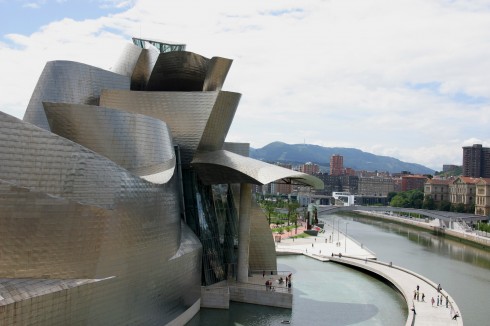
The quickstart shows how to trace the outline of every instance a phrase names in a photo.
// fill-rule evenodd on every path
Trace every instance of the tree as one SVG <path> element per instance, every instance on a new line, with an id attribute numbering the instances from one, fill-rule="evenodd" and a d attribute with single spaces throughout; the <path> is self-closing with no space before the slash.
<path id="1" fill-rule="evenodd" d="M 442 200 L 439 205 L 439 210 L 442 211 L 450 211 L 451 209 L 451 203 L 449 201 L 443 200 Z"/>
<path id="2" fill-rule="evenodd" d="M 397 195 L 397 192 L 389 192 L 387 195 L 387 202 L 391 202 L 391 201 L 393 198 L 394 197 Z"/>
<path id="3" fill-rule="evenodd" d="M 427 195 L 426 197 L 425 195 L 424 201 L 422 207 L 422 208 L 430 210 L 434 210 L 435 208 L 435 204 L 434 200 L 431 196 Z"/>
<path id="4" fill-rule="evenodd" d="M 268 223 L 270 227 L 271 221 L 271 215 L 275 210 L 275 208 L 272 203 L 268 202 L 266 202 L 264 206 L 264 208 L 268 216 Z"/>
<path id="5" fill-rule="evenodd" d="M 404 195 L 400 194 L 397 194 L 392 198 L 390 202 L 390 206 L 397 207 L 407 207 L 408 202 Z"/>
<path id="6" fill-rule="evenodd" d="M 462 203 L 452 204 L 452 208 L 451 210 L 455 212 L 464 213 L 465 211 L 465 205 Z"/>
<path id="7" fill-rule="evenodd" d="M 292 202 L 288 202 L 287 207 L 288 211 L 287 215 L 288 225 L 290 224 L 290 220 L 294 214 L 295 216 L 296 214 L 296 209 L 300 206 L 298 202 L 294 201 L 290 201 Z"/>
<path id="8" fill-rule="evenodd" d="M 296 229 L 296 233 L 297 231 L 297 229 L 298 225 L 297 227 L 298 218 L 298 214 L 296 213 L 295 215 L 294 213 L 291 217 L 291 223 L 293 223 Z"/>

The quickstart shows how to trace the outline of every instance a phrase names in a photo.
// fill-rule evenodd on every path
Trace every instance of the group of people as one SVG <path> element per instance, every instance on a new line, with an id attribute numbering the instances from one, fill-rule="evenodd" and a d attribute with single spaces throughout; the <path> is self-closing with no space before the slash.
<path id="1" fill-rule="evenodd" d="M 275 291 L 275 286 L 274 288 L 272 280 L 267 280 L 265 283 L 266 287 L 266 291 Z"/>
<path id="2" fill-rule="evenodd" d="M 435 303 L 436 305 L 437 306 L 444 306 L 444 304 L 446 308 L 449 308 L 449 297 L 448 295 L 444 296 L 441 291 L 442 291 L 442 287 L 439 283 L 437 287 L 437 292 L 441 294 L 439 295 L 438 293 L 437 298 L 438 299 L 434 299 L 434 297 L 431 298 L 431 303 L 433 307 L 434 305 Z M 451 308 L 450 315 L 452 316 L 452 320 L 456 320 L 459 316 L 459 312 L 454 311 L 452 305 Z M 445 299 L 445 304 L 444 301 L 444 297 Z"/>
<path id="3" fill-rule="evenodd" d="M 419 285 L 417 285 L 416 288 L 416 290 L 414 290 L 414 295 L 413 299 L 419 301 L 420 301 L 420 297 L 422 302 L 425 302 L 425 294 L 422 292 L 421 294 L 419 290 Z"/>
<path id="4" fill-rule="evenodd" d="M 278 280 L 278 283 L 282 285 L 284 282 L 285 284 L 285 285 L 289 290 L 290 291 L 292 285 L 291 281 L 292 277 L 292 273 L 291 273 L 283 279 L 282 275 Z M 275 287 L 273 285 L 273 280 L 271 279 L 265 282 L 267 292 L 268 291 L 275 291 Z M 263 277 L 265 277 L 265 270 L 263 273 Z M 272 276 L 272 271 L 271 274 Z"/>
<path id="5" fill-rule="evenodd" d="M 434 299 L 434 297 L 432 297 L 431 302 L 433 307 L 435 302 L 437 306 L 442 306 L 444 305 L 443 300 L 444 296 L 441 294 L 442 295 L 437 295 L 437 300 Z M 449 306 L 448 296 L 445 297 L 446 301 L 445 304 L 447 309 Z"/>
<path id="6" fill-rule="evenodd" d="M 437 296 L 437 300 L 433 298 L 432 296 L 431 301 L 433 307 L 436 302 L 437 306 L 444 306 L 444 295 L 441 293 L 442 289 L 440 283 L 437 287 L 437 292 L 442 294 L 438 295 Z M 419 285 L 417 285 L 415 290 L 414 291 L 414 295 L 413 299 L 419 301 L 420 301 L 420 297 L 422 302 L 425 302 L 425 294 L 420 292 Z M 459 316 L 459 312 L 454 312 L 454 311 L 451 305 L 451 309 L 450 316 L 451 314 L 453 320 L 457 320 Z M 445 296 L 445 304 L 446 308 L 449 308 L 449 301 L 448 296 Z M 415 308 L 415 304 L 411 309 L 412 310 L 415 315 L 416 313 Z"/>

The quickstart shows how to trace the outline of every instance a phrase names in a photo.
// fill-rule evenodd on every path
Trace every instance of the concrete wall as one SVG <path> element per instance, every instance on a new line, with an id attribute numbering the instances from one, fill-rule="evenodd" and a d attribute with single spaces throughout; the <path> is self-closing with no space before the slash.
<path id="1" fill-rule="evenodd" d="M 291 293 L 285 293 L 270 291 L 264 291 L 264 289 L 243 288 L 243 287 L 230 286 L 230 300 L 232 301 L 263 305 L 270 306 L 286 308 L 292 308 L 292 299 L 293 297 Z"/>
<path id="2" fill-rule="evenodd" d="M 225 309 L 229 309 L 230 292 L 228 287 L 201 287 L 201 308 L 212 308 Z"/>

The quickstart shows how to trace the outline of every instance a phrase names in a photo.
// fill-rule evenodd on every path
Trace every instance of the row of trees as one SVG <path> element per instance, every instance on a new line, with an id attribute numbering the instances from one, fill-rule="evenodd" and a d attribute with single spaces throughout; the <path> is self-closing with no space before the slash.
<path id="1" fill-rule="evenodd" d="M 259 203 L 262 208 L 266 213 L 268 220 L 269 225 L 274 224 L 279 225 L 286 224 L 286 222 L 288 227 L 292 222 L 297 228 L 297 223 L 298 217 L 297 210 L 300 206 L 298 202 L 286 199 L 279 198 L 259 199 Z M 283 209 L 287 209 L 287 213 L 282 213 L 281 210 L 285 210 Z"/>
<path id="2" fill-rule="evenodd" d="M 470 205 L 465 205 L 461 203 L 453 204 L 448 201 L 442 201 L 436 204 L 433 199 L 429 196 L 424 196 L 424 193 L 420 190 L 411 190 L 409 191 L 394 193 L 393 192 L 388 194 L 388 199 L 390 203 L 390 206 L 396 207 L 411 208 L 434 210 L 447 211 L 463 213 L 474 213 L 475 209 L 474 204 Z"/>

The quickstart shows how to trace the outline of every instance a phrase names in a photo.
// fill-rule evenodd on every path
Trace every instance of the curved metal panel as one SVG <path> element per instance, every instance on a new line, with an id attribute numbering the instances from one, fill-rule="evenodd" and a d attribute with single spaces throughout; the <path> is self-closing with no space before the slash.
<path id="1" fill-rule="evenodd" d="M 251 213 L 251 228 L 250 233 L 252 235 L 249 247 L 249 262 L 250 270 L 261 271 L 277 271 L 276 251 L 271 229 L 268 223 L 267 218 L 264 212 L 260 207 L 255 200 L 252 199 L 250 215 Z"/>
<path id="2" fill-rule="evenodd" d="M 19 309 L 20 305 L 42 317 L 33 321 L 41 325 L 72 324 L 166 324 L 175 319 L 200 299 L 201 246 L 198 240 L 180 220 L 178 180 L 174 177 L 164 185 L 156 185 L 136 177 L 106 158 L 74 142 L 0 112 L 0 222 L 0 277 L 18 280 L 18 286 L 10 284 L 16 292 L 26 280 L 34 280 L 39 291 L 35 302 L 24 296 L 13 299 L 7 306 L 6 320 L 15 315 L 16 321 L 33 322 L 32 314 Z M 64 290 L 63 296 L 46 294 L 42 290 L 46 278 L 50 279 L 109 278 L 108 281 L 91 283 Z"/>
<path id="3" fill-rule="evenodd" d="M 223 150 L 211 152 L 205 152 L 196 154 L 191 164 L 198 172 L 200 178 L 206 184 L 237 183 L 250 183 L 262 185 L 278 180 L 286 180 L 289 182 L 303 184 L 311 186 L 317 189 L 323 189 L 323 182 L 316 177 L 306 174 L 263 162 Z"/>
<path id="4" fill-rule="evenodd" d="M 170 185 L 155 185 L 133 175 L 110 160 L 80 145 L 59 136 L 0 112 L 0 179 L 31 190 L 65 198 L 82 204 L 96 206 L 107 209 L 116 210 L 122 205 L 123 209 L 121 213 L 126 216 L 134 215 L 148 219 L 149 224 L 154 223 L 166 228 L 165 232 L 168 243 L 168 252 L 175 252 L 179 241 L 179 235 L 175 233 L 180 223 L 179 194 L 175 179 L 170 180 Z"/>
<path id="5" fill-rule="evenodd" d="M 45 110 L 52 132 L 73 141 L 106 157 L 138 176 L 143 176 L 146 180 L 157 183 L 165 183 L 172 177 L 175 166 L 175 154 L 170 131 L 163 121 L 146 116 L 102 107 L 77 104 L 43 102 Z"/>
<path id="6" fill-rule="evenodd" d="M 218 57 L 212 57 L 209 63 L 206 76 L 204 82 L 202 91 L 212 91 L 221 90 L 229 70 L 233 61 L 234 60 Z"/>
<path id="7" fill-rule="evenodd" d="M 209 59 L 195 53 L 183 51 L 174 51 L 160 54 L 155 64 L 147 85 L 146 91 L 202 91 L 208 68 Z"/>
<path id="8" fill-rule="evenodd" d="M 232 122 L 242 94 L 220 91 L 217 98 L 207 122 L 197 149 L 199 151 L 213 151 L 222 149 L 226 135 L 227 135 Z"/>
<path id="9" fill-rule="evenodd" d="M 129 77 L 132 75 L 136 65 L 143 50 L 142 48 L 130 43 L 127 43 L 124 48 L 121 54 L 116 63 L 111 69 L 112 72 Z"/>
<path id="10" fill-rule="evenodd" d="M 24 116 L 24 121 L 29 122 L 49 131 L 49 125 L 41 101 L 64 102 L 81 104 L 96 105 L 99 103 L 99 98 L 101 90 L 105 88 L 116 89 L 129 89 L 129 78 L 121 75 L 88 65 L 80 63 L 68 61 L 51 61 L 46 64 L 32 95 Z"/>
<path id="11" fill-rule="evenodd" d="M 222 92 L 135 92 L 116 90 L 104 90 L 101 95 L 101 105 L 108 107 L 146 115 L 165 121 L 170 128 L 174 139 L 174 143 L 180 146 L 182 155 L 181 159 L 183 164 L 189 164 L 202 141 L 203 148 L 221 149 L 222 145 L 227 132 L 235 111 L 240 95 L 236 93 Z M 218 129 L 213 130 L 214 126 Z M 221 118 L 218 113 L 222 114 Z"/>

